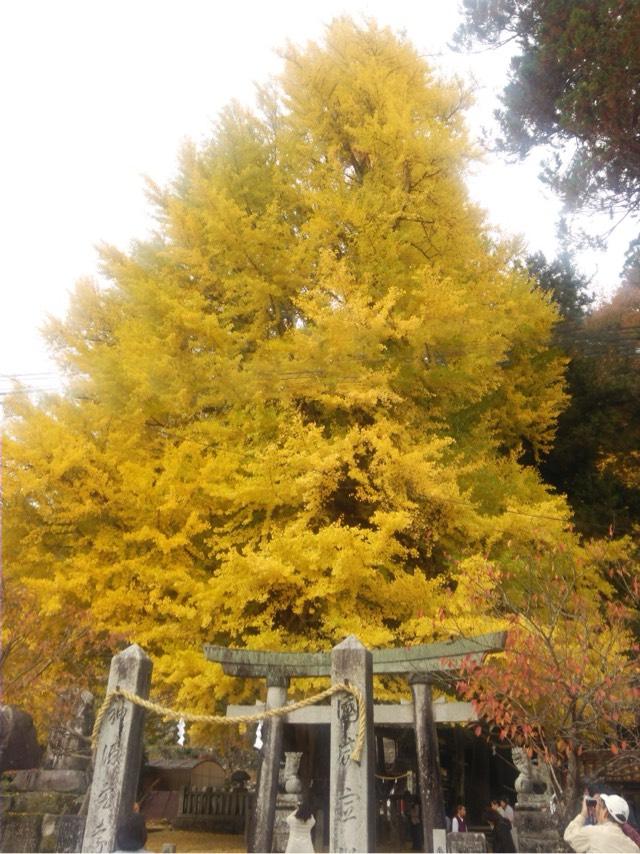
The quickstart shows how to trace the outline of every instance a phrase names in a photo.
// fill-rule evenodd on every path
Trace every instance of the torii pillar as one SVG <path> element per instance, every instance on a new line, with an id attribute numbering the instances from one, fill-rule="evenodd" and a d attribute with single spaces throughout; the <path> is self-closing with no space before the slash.
<path id="1" fill-rule="evenodd" d="M 434 852 L 441 849 L 442 840 L 446 850 L 446 827 L 444 803 L 441 784 L 438 741 L 432 702 L 432 687 L 433 677 L 429 674 L 422 674 L 411 677 L 410 681 L 413 697 L 417 762 L 420 783 L 421 813 L 423 836 L 423 852 Z M 438 845 L 436 841 L 436 835 L 440 837 Z"/>
<path id="2" fill-rule="evenodd" d="M 259 768 L 256 792 L 256 803 L 249 834 L 249 850 L 253 852 L 271 852 L 275 819 L 280 761 L 282 750 L 284 717 L 271 717 L 263 721 L 263 749 L 262 760 Z M 286 702 L 289 679 L 275 669 L 267 677 L 267 686 L 266 709 L 278 708 L 284 706 Z"/>
<path id="3" fill-rule="evenodd" d="M 332 684 L 349 683 L 360 689 L 364 705 L 364 711 L 352 695 L 333 695 L 331 702 L 330 828 L 330 852 L 375 852 L 376 813 L 374 768 L 375 752 L 373 725 L 373 698 L 372 655 L 355 636 L 351 635 L 332 649 Z M 350 757 L 357 740 L 358 718 L 363 711 L 365 715 L 365 737 L 361 759 L 357 762 Z"/>

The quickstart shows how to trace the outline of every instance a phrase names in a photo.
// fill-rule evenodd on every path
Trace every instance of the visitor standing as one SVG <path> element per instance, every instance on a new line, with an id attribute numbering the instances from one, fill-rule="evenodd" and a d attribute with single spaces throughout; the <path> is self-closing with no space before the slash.
<path id="1" fill-rule="evenodd" d="M 452 832 L 467 832 L 466 813 L 466 806 L 462 804 L 458 804 L 456 808 L 456 812 L 452 820 Z"/>
<path id="2" fill-rule="evenodd" d="M 628 822 L 629 810 L 627 802 L 619 795 L 596 794 L 596 825 L 586 824 L 588 813 L 587 797 L 583 797 L 582 810 L 570 823 L 564 831 L 564 840 L 577 852 L 586 854 L 622 854 L 640 851 L 638 845 L 624 833 L 623 826 Z"/>
<path id="3" fill-rule="evenodd" d="M 289 827 L 289 836 L 285 852 L 285 854 L 313 854 L 314 850 L 311 838 L 311 831 L 315 824 L 315 819 L 312 813 L 309 799 L 303 799 L 294 812 L 287 816 L 286 821 Z"/>
<path id="4" fill-rule="evenodd" d="M 490 809 L 493 810 L 505 818 L 500 802 L 497 798 L 492 798 L 490 802 Z"/>
<path id="5" fill-rule="evenodd" d="M 499 803 L 500 805 L 500 811 L 504 818 L 508 819 L 513 826 L 515 817 L 515 813 L 513 808 L 505 796 L 502 796 Z"/>
<path id="6" fill-rule="evenodd" d="M 408 813 L 409 829 L 409 833 L 411 844 L 411 850 L 416 851 L 420 851 L 424 850 L 423 845 L 423 833 L 419 800 L 415 800 L 411 805 Z"/>
<path id="7" fill-rule="evenodd" d="M 621 825 L 623 831 L 627 837 L 631 839 L 634 843 L 640 847 L 640 832 L 628 821 Z"/>
<path id="8" fill-rule="evenodd" d="M 492 850 L 496 854 L 513 854 L 516 850 L 511 831 L 511 822 L 495 809 L 491 808 L 485 813 L 485 819 L 490 825 L 491 829 L 490 838 Z"/>
<path id="9" fill-rule="evenodd" d="M 133 812 L 122 821 L 118 827 L 116 835 L 116 851 L 121 852 L 146 852 L 145 844 L 147 840 L 147 831 L 144 817 L 139 812 Z"/>

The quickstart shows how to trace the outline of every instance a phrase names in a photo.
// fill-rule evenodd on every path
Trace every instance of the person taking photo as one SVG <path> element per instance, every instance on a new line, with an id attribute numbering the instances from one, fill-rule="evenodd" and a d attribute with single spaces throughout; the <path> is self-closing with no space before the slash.
<path id="1" fill-rule="evenodd" d="M 572 820 L 565 830 L 563 839 L 577 852 L 585 852 L 585 854 L 625 854 L 625 852 L 639 852 L 640 849 L 630 837 L 625 834 L 623 827 L 628 821 L 629 809 L 627 802 L 618 795 L 600 794 L 590 798 L 586 795 L 583 799 L 581 812 Z M 596 824 L 586 824 L 589 813 L 589 800 L 596 800 L 595 811 Z"/>

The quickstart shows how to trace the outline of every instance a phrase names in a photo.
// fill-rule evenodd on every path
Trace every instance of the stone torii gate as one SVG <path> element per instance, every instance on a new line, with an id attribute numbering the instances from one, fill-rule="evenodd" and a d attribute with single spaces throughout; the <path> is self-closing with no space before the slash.
<path id="1" fill-rule="evenodd" d="M 291 723 L 331 723 L 331 753 L 330 851 L 375 851 L 373 723 L 414 723 L 425 852 L 437 851 L 446 828 L 443 798 L 440 780 L 436 720 L 469 720 L 471 710 L 468 704 L 457 703 L 433 704 L 432 682 L 460 669 L 463 660 L 480 664 L 486 654 L 503 650 L 507 634 L 500 632 L 469 638 L 460 638 L 446 642 L 402 648 L 367 651 L 353 635 L 328 653 L 289 653 L 233 649 L 206 644 L 204 650 L 206 659 L 221 664 L 226 675 L 266 679 L 266 709 L 285 706 L 290 677 L 330 676 L 334 684 L 347 680 L 360 687 L 367 705 L 367 740 L 359 770 L 355 771 L 339 759 L 344 746 L 340 742 L 347 737 L 343 702 L 334 695 L 330 706 L 302 709 L 289 715 Z M 275 815 L 284 718 L 267 718 L 263 731 L 263 759 L 259 774 L 255 821 L 249 847 L 254 851 L 271 851 Z M 407 677 L 412 690 L 413 704 L 373 706 L 372 674 L 392 674 Z M 237 716 L 255 711 L 255 707 L 235 707 L 228 708 L 228 715 Z M 359 807 L 354 811 L 349 805 L 349 823 L 344 820 L 344 805 L 355 800 Z"/>

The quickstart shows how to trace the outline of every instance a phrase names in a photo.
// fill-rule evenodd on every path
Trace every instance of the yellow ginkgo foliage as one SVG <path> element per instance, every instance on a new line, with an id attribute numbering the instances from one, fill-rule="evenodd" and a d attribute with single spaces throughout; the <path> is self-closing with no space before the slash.
<path id="1" fill-rule="evenodd" d="M 563 529 L 567 505 L 547 490 L 533 469 L 517 462 L 526 448 L 529 460 L 549 446 L 564 399 L 561 358 L 548 346 L 555 308 L 514 263 L 516 246 L 492 239 L 481 210 L 469 200 L 463 179 L 474 153 L 462 117 L 468 97 L 457 82 L 440 82 L 408 41 L 372 24 L 362 29 L 341 18 L 328 27 L 325 43 L 287 51 L 279 84 L 262 90 L 256 114 L 233 105 L 223 113 L 209 144 L 184 150 L 177 179 L 166 189 L 150 186 L 159 224 L 155 236 L 124 253 L 106 246 L 101 256 L 109 287 L 80 282 L 67 320 L 50 324 L 49 336 L 69 377 L 68 393 L 33 404 L 18 394 L 12 402 L 5 451 L 5 540 L 8 574 L 35 590 L 51 620 L 63 605 L 90 613 L 93 625 L 139 643 L 155 658 L 155 689 L 183 705 L 207 710 L 234 691 L 233 683 L 202 658 L 202 642 L 263 649 L 320 650 L 355 632 L 370 647 L 427 642 L 436 631 L 433 617 L 455 595 L 457 563 L 484 554 L 498 561 L 510 543 L 549 542 Z"/>

